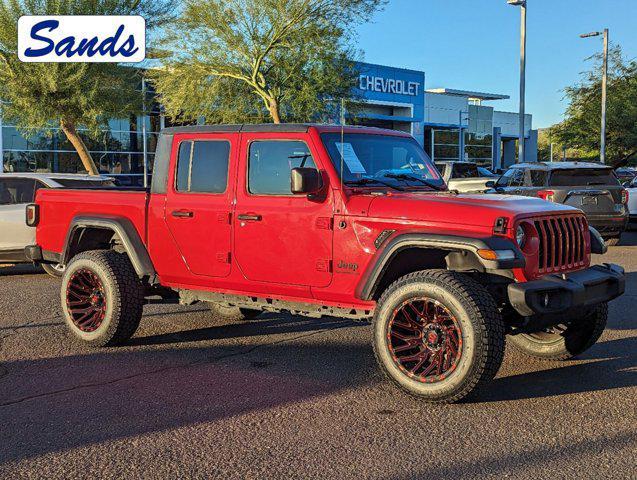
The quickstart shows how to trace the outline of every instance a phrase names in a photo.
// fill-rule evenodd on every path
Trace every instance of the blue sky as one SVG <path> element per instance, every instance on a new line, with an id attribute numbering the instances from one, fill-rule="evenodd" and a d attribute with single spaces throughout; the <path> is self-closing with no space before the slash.
<path id="1" fill-rule="evenodd" d="M 390 0 L 385 10 L 377 14 L 372 23 L 359 27 L 359 47 L 363 50 L 365 61 L 425 71 L 427 88 L 444 87 L 508 94 L 512 99 L 488 103 L 499 110 L 517 111 L 519 82 L 519 7 L 508 6 L 505 0 Z M 601 37 L 580 40 L 578 34 L 609 28 L 611 42 L 621 45 L 627 58 L 637 58 L 637 0 L 528 0 L 527 39 L 527 112 L 534 114 L 534 127 L 545 127 L 561 120 L 566 104 L 561 90 L 579 79 L 579 73 L 590 67 L 584 59 L 602 49 Z"/>

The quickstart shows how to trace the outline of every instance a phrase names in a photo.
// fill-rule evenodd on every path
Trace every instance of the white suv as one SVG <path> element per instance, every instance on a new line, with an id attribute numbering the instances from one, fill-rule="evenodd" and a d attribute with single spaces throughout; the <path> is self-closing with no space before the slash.
<path id="1" fill-rule="evenodd" d="M 93 176 L 77 174 L 35 173 L 0 173 L 0 264 L 6 263 L 11 264 L 28 262 L 24 255 L 24 247 L 35 243 L 35 228 L 26 226 L 25 217 L 26 206 L 34 201 L 36 191 L 41 188 L 66 188 L 115 187 L 114 179 L 104 176 Z M 43 264 L 44 271 L 53 276 L 61 276 L 64 268 L 60 266 Z"/>

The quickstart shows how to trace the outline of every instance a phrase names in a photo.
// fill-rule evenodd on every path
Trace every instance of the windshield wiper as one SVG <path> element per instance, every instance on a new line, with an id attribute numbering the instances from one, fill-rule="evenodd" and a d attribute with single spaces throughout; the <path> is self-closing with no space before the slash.
<path id="1" fill-rule="evenodd" d="M 403 173 L 399 174 L 389 173 L 385 173 L 387 174 L 383 174 L 384 177 L 401 180 L 410 180 L 419 182 L 426 186 L 438 191 L 442 191 L 445 190 L 444 187 L 434 184 L 423 178 L 417 176 Z"/>
<path id="2" fill-rule="evenodd" d="M 358 186 L 365 186 L 373 184 L 380 184 L 399 191 L 404 191 L 404 188 L 394 185 L 388 182 L 383 181 L 375 178 L 364 177 L 356 180 L 348 180 L 343 183 L 347 185 Z"/>

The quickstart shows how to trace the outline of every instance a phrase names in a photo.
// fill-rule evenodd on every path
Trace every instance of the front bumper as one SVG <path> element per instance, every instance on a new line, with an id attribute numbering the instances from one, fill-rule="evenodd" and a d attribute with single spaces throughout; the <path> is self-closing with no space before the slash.
<path id="1" fill-rule="evenodd" d="M 510 303 L 520 315 L 525 316 L 554 314 L 564 312 L 577 307 L 586 307 L 609 301 L 623 294 L 625 290 L 625 276 L 623 268 L 615 264 L 594 265 L 588 269 L 566 274 L 555 274 L 547 275 L 537 280 L 523 283 L 513 283 L 508 286 L 508 295 Z"/>

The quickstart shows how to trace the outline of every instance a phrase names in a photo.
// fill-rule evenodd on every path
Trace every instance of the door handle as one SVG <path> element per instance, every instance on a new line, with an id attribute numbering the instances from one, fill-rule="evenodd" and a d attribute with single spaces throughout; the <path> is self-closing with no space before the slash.
<path id="1" fill-rule="evenodd" d="M 174 217 L 181 218 L 191 218 L 194 216 L 194 212 L 190 211 L 181 210 L 177 210 L 172 212 L 172 216 Z"/>
<path id="2" fill-rule="evenodd" d="M 245 221 L 260 221 L 262 220 L 262 216 L 257 214 L 240 214 L 237 216 L 238 220 Z"/>

